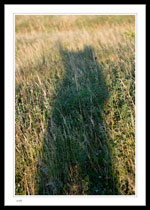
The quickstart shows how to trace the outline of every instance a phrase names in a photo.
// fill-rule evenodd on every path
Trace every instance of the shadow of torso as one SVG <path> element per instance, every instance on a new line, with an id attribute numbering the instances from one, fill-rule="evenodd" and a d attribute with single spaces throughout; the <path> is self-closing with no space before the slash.
<path id="1" fill-rule="evenodd" d="M 40 181 L 39 194 L 61 195 L 68 194 L 75 194 L 82 195 L 86 194 L 111 195 L 118 194 L 117 188 L 115 184 L 115 178 L 113 173 L 113 169 L 111 157 L 111 153 L 108 138 L 109 135 L 105 126 L 105 120 L 103 117 L 104 107 L 109 96 L 103 73 L 101 66 L 94 55 L 94 50 L 89 46 L 85 46 L 83 50 L 75 52 L 64 50 L 59 44 L 59 50 L 63 60 L 64 66 L 64 77 L 58 84 L 54 97 L 53 107 L 51 112 L 43 145 L 43 158 L 42 163 L 46 165 L 47 170 L 40 170 Z"/>

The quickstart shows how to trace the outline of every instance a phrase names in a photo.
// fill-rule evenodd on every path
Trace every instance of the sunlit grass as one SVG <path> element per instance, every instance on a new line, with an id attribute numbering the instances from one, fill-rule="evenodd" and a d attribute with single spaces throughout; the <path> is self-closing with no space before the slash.
<path id="1" fill-rule="evenodd" d="M 121 194 L 125 195 L 130 194 L 135 194 L 135 33 L 134 16 L 16 16 L 15 53 L 15 88 L 16 92 L 15 103 L 15 117 L 16 139 L 15 137 L 16 149 L 15 153 L 16 159 L 15 169 L 16 177 L 16 194 L 26 195 L 45 194 Z"/>

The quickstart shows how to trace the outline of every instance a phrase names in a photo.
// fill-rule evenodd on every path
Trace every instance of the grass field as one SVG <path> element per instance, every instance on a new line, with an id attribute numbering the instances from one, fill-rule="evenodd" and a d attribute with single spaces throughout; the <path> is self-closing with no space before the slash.
<path id="1" fill-rule="evenodd" d="M 122 16 L 118 15 L 114 16 L 99 16 L 95 15 L 89 16 L 74 15 L 66 16 L 50 16 L 46 15 L 36 16 L 27 16 L 16 15 L 15 18 L 15 160 L 15 195 L 135 195 L 135 16 Z"/>

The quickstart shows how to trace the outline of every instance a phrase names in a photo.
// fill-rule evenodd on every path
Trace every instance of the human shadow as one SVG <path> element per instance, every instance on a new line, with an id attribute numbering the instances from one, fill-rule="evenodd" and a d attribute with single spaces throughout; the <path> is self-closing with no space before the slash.
<path id="1" fill-rule="evenodd" d="M 39 184 L 39 190 L 38 194 L 43 195 L 81 195 L 85 194 L 90 195 L 118 195 L 119 193 L 115 183 L 117 178 L 114 176 L 110 145 L 108 140 L 109 136 L 105 125 L 104 112 L 104 107 L 107 102 L 109 95 L 105 80 L 105 77 L 101 65 L 97 62 L 97 58 L 91 46 L 85 46 L 83 50 L 73 51 L 69 51 L 63 48 L 59 42 L 59 51 L 63 61 L 64 69 L 64 76 L 62 80 L 58 80 L 58 84 L 55 92 L 53 96 L 54 100 L 52 109 L 49 116 L 47 129 L 46 131 L 43 145 L 42 170 L 39 170 L 40 177 Z"/>

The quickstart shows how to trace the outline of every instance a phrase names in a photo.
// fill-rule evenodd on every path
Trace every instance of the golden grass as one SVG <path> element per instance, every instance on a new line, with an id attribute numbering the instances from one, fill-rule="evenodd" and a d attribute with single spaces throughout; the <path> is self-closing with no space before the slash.
<path id="1" fill-rule="evenodd" d="M 47 176 L 52 169 L 50 180 L 53 180 L 58 169 L 55 164 L 55 160 L 48 164 L 50 152 L 45 141 L 49 141 L 49 137 L 45 137 L 47 130 L 47 116 L 53 108 L 53 103 L 58 81 L 63 80 L 65 73 L 65 69 L 62 56 L 60 52 L 60 44 L 64 52 L 72 52 L 74 55 L 84 51 L 86 45 L 93 47 L 93 57 L 98 56 L 98 63 L 103 69 L 108 90 L 112 95 L 105 106 L 106 112 L 104 117 L 110 144 L 113 144 L 111 151 L 114 172 L 117 179 L 116 183 L 121 194 L 135 194 L 135 153 L 134 149 L 135 145 L 135 115 L 133 98 L 130 91 L 130 87 L 129 83 L 133 83 L 135 81 L 130 81 L 134 65 L 131 61 L 132 55 L 134 58 L 134 33 L 135 29 L 134 16 L 124 17 L 120 17 L 121 23 L 119 22 L 119 17 L 108 16 L 108 20 L 94 16 L 54 16 L 50 17 L 46 16 L 22 16 L 18 15 L 15 20 L 16 33 L 15 34 L 15 75 L 16 97 L 16 136 L 15 140 L 16 144 L 16 194 L 34 195 L 39 193 L 40 176 L 38 177 L 40 167 Z M 70 167 L 70 182 L 66 188 L 64 187 L 66 194 L 86 194 L 89 189 L 89 181 L 87 177 L 82 180 L 80 176 L 80 170 L 78 165 Z M 130 116 L 130 120 L 126 120 L 120 107 L 119 102 L 119 96 L 128 105 Z M 68 62 L 74 70 L 79 62 L 84 68 L 84 63 L 82 59 L 76 60 L 76 57 L 69 54 Z M 122 95 L 114 89 L 113 81 L 119 82 Z M 112 72 L 114 67 L 120 76 L 116 81 Z M 51 155 L 55 157 L 56 150 L 55 145 L 51 145 Z M 53 194 L 57 193 L 57 185 L 54 180 Z M 116 122 L 116 109 L 121 117 Z M 48 154 L 47 156 L 43 150 L 43 143 Z M 92 165 L 94 160 L 88 155 Z M 48 181 L 46 186 L 51 185 L 52 181 Z M 76 178 L 73 182 L 73 172 Z M 99 165 L 97 171 L 101 170 Z M 78 189 L 81 184 L 82 189 Z M 128 108 L 124 106 L 125 111 Z M 124 72 L 122 74 L 122 67 Z"/>

